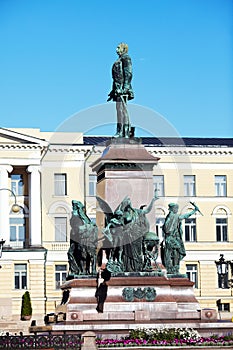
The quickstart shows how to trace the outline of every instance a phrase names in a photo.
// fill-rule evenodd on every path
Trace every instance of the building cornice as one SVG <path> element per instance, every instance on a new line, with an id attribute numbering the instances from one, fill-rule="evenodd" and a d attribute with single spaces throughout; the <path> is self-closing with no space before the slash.
<path id="1" fill-rule="evenodd" d="M 36 150 L 43 150 L 47 147 L 37 144 L 24 144 L 16 143 L 14 144 L 0 143 L 0 150 Z"/>
<path id="2" fill-rule="evenodd" d="M 174 148 L 174 147 L 162 149 L 160 148 L 155 148 L 151 149 L 150 147 L 146 147 L 149 153 L 156 156 L 185 156 L 215 156 L 219 155 L 224 156 L 232 156 L 233 154 L 233 148 L 216 148 L 218 147 L 213 148 L 203 147 L 198 149 L 196 148 L 179 148 L 181 147 Z"/>
<path id="3" fill-rule="evenodd" d="M 146 146 L 144 145 L 146 149 L 151 155 L 160 157 L 163 156 L 215 156 L 219 155 L 224 156 L 232 156 L 233 154 L 233 148 L 211 147 L 199 147 L 201 148 L 193 147 L 182 147 L 184 148 L 171 146 L 172 147 L 154 147 Z M 102 146 L 96 146 L 92 149 L 94 149 L 93 153 L 97 154 L 101 154 L 105 148 L 105 147 L 101 145 Z"/>
<path id="4" fill-rule="evenodd" d="M 0 151 L 3 150 L 15 151 L 16 150 L 22 151 L 33 150 L 46 150 L 51 153 L 53 152 L 57 153 L 83 153 L 83 154 L 92 152 L 92 154 L 101 154 L 105 148 L 104 146 L 78 145 L 57 144 L 55 145 L 51 144 L 48 146 L 32 143 L 31 144 L 25 143 L 0 143 Z M 203 147 L 199 148 L 195 147 L 185 147 L 185 148 L 170 146 L 172 147 L 151 147 L 145 146 L 146 150 L 153 156 L 216 156 L 233 156 L 233 148 L 211 147 Z"/>
<path id="5" fill-rule="evenodd" d="M 92 146 L 78 145 L 58 145 L 60 144 L 54 145 L 50 144 L 49 149 L 48 147 L 48 152 L 52 153 L 53 152 L 58 153 L 56 152 L 65 153 L 84 153 L 88 152 L 92 150 Z"/>

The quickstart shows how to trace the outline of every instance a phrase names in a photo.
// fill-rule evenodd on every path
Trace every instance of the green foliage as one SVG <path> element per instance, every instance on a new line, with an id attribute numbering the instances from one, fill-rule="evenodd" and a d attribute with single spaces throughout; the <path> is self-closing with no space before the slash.
<path id="1" fill-rule="evenodd" d="M 32 314 L 32 308 L 31 304 L 30 293 L 27 291 L 23 294 L 22 299 L 21 316 L 22 319 L 25 316 L 31 316 Z"/>

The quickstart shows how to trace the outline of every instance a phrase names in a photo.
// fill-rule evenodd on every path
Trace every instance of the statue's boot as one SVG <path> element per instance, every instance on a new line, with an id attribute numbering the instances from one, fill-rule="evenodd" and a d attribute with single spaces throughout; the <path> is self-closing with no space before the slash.
<path id="1" fill-rule="evenodd" d="M 124 137 L 128 138 L 129 136 L 130 138 L 130 125 L 128 124 L 124 124 Z"/>
<path id="2" fill-rule="evenodd" d="M 118 137 L 123 137 L 123 125 L 121 123 L 117 123 L 117 133 L 113 136 Z"/>

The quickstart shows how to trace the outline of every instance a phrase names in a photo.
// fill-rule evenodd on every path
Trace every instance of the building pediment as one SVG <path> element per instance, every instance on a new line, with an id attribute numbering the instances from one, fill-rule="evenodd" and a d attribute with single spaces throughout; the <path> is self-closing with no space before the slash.
<path id="1" fill-rule="evenodd" d="M 0 128 L 0 144 L 3 148 L 5 146 L 4 145 L 8 148 L 10 145 L 19 147 L 20 145 L 24 146 L 24 147 L 28 145 L 28 146 L 41 147 L 41 148 L 48 147 L 49 142 L 45 140 L 35 136 L 34 135 L 24 134 L 22 128 L 22 132 L 21 134 L 21 129 L 17 129 L 20 131 L 15 131 L 14 129 L 10 129 Z"/>

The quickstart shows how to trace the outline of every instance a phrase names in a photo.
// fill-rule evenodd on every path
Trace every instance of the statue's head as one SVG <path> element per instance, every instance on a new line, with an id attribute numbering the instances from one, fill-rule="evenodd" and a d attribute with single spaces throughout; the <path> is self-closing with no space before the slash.
<path id="1" fill-rule="evenodd" d="M 144 237 L 144 241 L 151 241 L 158 242 L 159 240 L 158 236 L 153 232 L 147 232 Z"/>
<path id="2" fill-rule="evenodd" d="M 171 203 L 167 206 L 169 207 L 169 211 L 171 211 L 175 213 L 177 213 L 179 208 L 178 204 L 175 203 Z"/>
<path id="3" fill-rule="evenodd" d="M 128 210 L 132 209 L 132 203 L 130 198 L 128 196 L 125 200 L 125 209 Z"/>
<path id="4" fill-rule="evenodd" d="M 128 207 L 131 207 L 132 206 L 130 198 L 128 197 L 129 196 L 125 197 L 121 203 L 121 210 L 125 211 L 124 210 Z"/>
<path id="5" fill-rule="evenodd" d="M 120 56 L 128 52 L 128 45 L 125 43 L 120 43 L 117 47 L 116 51 L 119 56 Z"/>
<path id="6" fill-rule="evenodd" d="M 81 202 L 76 200 L 72 200 L 73 211 L 74 210 L 81 210 L 79 209 L 83 210 L 84 206 Z"/>
<path id="7" fill-rule="evenodd" d="M 117 210 L 115 213 L 116 217 L 119 218 L 123 216 L 123 212 L 121 210 Z"/>
<path id="8" fill-rule="evenodd" d="M 151 251 L 152 251 L 153 248 L 158 245 L 159 241 L 159 239 L 157 235 L 153 232 L 147 232 L 145 236 L 144 237 L 144 241 L 148 250 Z"/>

